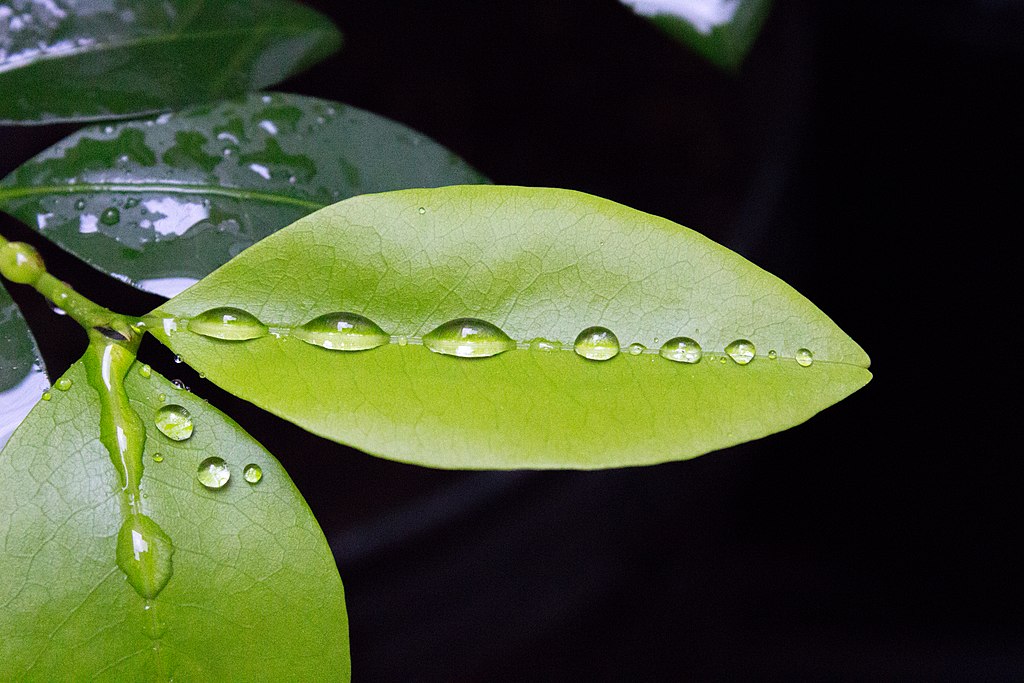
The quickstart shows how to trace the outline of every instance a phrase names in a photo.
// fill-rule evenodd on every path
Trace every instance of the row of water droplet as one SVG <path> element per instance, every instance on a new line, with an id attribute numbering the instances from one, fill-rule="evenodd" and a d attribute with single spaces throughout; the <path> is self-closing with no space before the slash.
<path id="1" fill-rule="evenodd" d="M 280 336 L 286 333 L 309 344 L 332 350 L 345 351 L 363 351 L 379 347 L 391 342 L 401 345 L 420 343 L 435 353 L 465 358 L 480 358 L 494 356 L 516 348 L 527 348 L 542 351 L 554 351 L 563 349 L 562 343 L 539 338 L 519 344 L 493 323 L 473 318 L 459 318 L 444 323 L 419 339 L 390 335 L 372 320 L 356 313 L 342 312 L 324 314 L 294 329 L 270 328 L 250 313 L 234 307 L 218 307 L 201 313 L 187 321 L 187 330 L 211 338 L 233 341 L 251 340 L 272 334 Z M 621 352 L 620 342 L 612 331 L 604 327 L 594 326 L 581 331 L 571 348 L 580 356 L 593 361 L 609 361 Z M 681 336 L 666 341 L 657 352 L 662 357 L 674 362 L 694 364 L 700 361 L 704 353 L 699 343 L 692 338 Z M 754 359 L 756 352 L 754 344 L 747 339 L 737 339 L 724 348 L 725 354 L 739 365 L 746 365 Z M 813 363 L 813 353 L 802 347 L 793 356 L 799 365 L 806 367 Z M 638 343 L 627 346 L 626 352 L 632 355 L 655 352 Z M 161 322 L 168 333 L 177 329 L 177 320 L 166 320 Z M 779 355 L 773 350 L 768 353 L 768 358 L 774 360 Z"/>

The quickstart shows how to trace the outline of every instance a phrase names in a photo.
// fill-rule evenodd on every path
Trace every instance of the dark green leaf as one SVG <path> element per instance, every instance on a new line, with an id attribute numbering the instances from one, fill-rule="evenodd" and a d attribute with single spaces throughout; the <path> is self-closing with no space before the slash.
<path id="1" fill-rule="evenodd" d="M 115 546 L 123 516 L 120 478 L 99 438 L 99 400 L 79 361 L 64 376 L 73 383 L 67 391 L 54 390 L 50 402 L 39 402 L 0 455 L 0 680 L 225 681 L 348 680 L 349 672 L 346 613 L 342 586 L 330 550 L 314 518 L 280 464 L 234 422 L 198 398 L 177 388 L 154 372 L 148 380 L 133 368 L 126 384 L 133 406 L 147 426 L 141 508 L 166 532 L 174 546 L 171 578 L 156 598 L 146 601 L 133 589 L 115 561 Z M 175 443 L 154 427 L 154 411 L 171 402 L 189 410 L 195 429 L 190 439 Z M 197 481 L 197 464 L 211 454 L 225 459 L 232 477 L 222 489 L 208 490 Z M 247 463 L 258 463 L 264 475 L 258 484 L 248 484 L 241 475 Z"/>
<path id="2" fill-rule="evenodd" d="M 737 69 L 752 46 L 771 7 L 771 0 L 621 0 L 639 14 L 646 17 L 666 33 L 688 45 L 705 58 L 728 70 Z"/>
<path id="3" fill-rule="evenodd" d="M 151 331 L 216 384 L 313 432 L 384 457 L 445 468 L 591 468 L 653 463 L 690 457 L 794 426 L 861 387 L 870 379 L 867 355 L 820 310 L 782 281 L 691 230 L 603 199 L 565 190 L 485 186 L 464 186 L 385 193 L 354 198 L 317 212 L 262 241 L 156 311 Z M 441 323 L 468 316 L 496 324 L 521 346 L 489 358 L 460 358 L 433 353 L 417 342 Z M 362 352 L 330 350 L 297 339 L 295 329 L 316 317 L 339 310 L 362 314 L 392 335 L 390 343 Z M 271 327 L 269 334 L 247 341 L 226 342 L 190 331 L 188 321 L 219 305 L 249 311 Z M 578 333 L 595 324 L 612 329 L 624 346 L 636 342 L 647 348 L 600 363 L 571 352 Z M 676 363 L 658 356 L 659 346 L 676 336 L 693 337 L 704 347 L 705 357 L 697 364 Z M 725 346 L 742 337 L 755 343 L 758 357 L 743 367 L 724 356 Z M 538 336 L 562 344 L 560 352 L 523 347 Z M 804 346 L 815 354 L 813 364 L 804 368 L 793 359 Z M 191 329 L 215 335 L 218 315 Z"/>
<path id="4" fill-rule="evenodd" d="M 459 158 L 424 136 L 390 120 L 350 106 L 296 95 L 256 95 L 243 100 L 196 108 L 145 122 L 131 122 L 80 131 L 29 161 L 0 182 L 0 207 L 37 229 L 48 238 L 102 270 L 156 293 L 171 296 L 257 241 L 314 210 L 353 195 L 396 189 L 487 182 Z"/>
<path id="5" fill-rule="evenodd" d="M 23 317 L 1 281 L 0 284 L 0 448 L 5 444 L 11 433 L 38 400 L 48 384 L 33 337 Z"/>
<path id="6" fill-rule="evenodd" d="M 326 57 L 340 45 L 340 35 L 327 18 L 299 4 L 285 0 L 109 0 L 104 2 L 75 0 L 0 0 L 0 123 L 40 123 L 108 119 L 180 107 L 187 104 L 226 97 L 272 85 Z"/>

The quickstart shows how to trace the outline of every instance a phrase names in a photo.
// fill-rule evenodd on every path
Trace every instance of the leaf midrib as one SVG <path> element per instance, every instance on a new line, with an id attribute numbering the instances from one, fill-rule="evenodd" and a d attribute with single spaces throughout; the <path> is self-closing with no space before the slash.
<path id="1" fill-rule="evenodd" d="M 238 188 L 199 184 L 155 183 L 77 183 L 68 185 L 0 188 L 0 202 L 7 200 L 40 195 L 57 194 L 67 195 L 97 193 L 139 193 L 144 192 L 186 195 L 210 195 L 242 200 L 294 206 L 312 210 L 324 208 L 326 204 L 278 193 L 249 190 Z"/>

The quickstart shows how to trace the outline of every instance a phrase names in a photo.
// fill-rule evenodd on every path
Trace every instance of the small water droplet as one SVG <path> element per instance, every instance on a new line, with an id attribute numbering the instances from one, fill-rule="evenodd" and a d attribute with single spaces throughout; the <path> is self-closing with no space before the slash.
<path id="1" fill-rule="evenodd" d="M 177 390 L 189 391 L 189 387 L 180 379 L 175 379 L 171 381 L 173 385 Z"/>
<path id="2" fill-rule="evenodd" d="M 161 393 L 161 394 L 158 395 L 158 400 L 162 403 L 166 401 L 166 394 Z"/>
<path id="3" fill-rule="evenodd" d="M 737 339 L 725 347 L 725 352 L 732 360 L 741 365 L 746 365 L 752 361 L 756 353 L 754 344 L 748 340 L 744 339 Z"/>
<path id="4" fill-rule="evenodd" d="M 672 361 L 691 364 L 700 362 L 702 355 L 702 350 L 698 342 L 691 338 L 687 337 L 676 337 L 669 340 L 661 347 L 659 352 L 662 357 Z"/>
<path id="5" fill-rule="evenodd" d="M 65 392 L 69 390 L 73 385 L 73 381 L 69 378 L 65 377 L 60 377 L 56 382 L 54 386 L 59 390 Z"/>
<path id="6" fill-rule="evenodd" d="M 183 360 L 181 356 L 179 355 L 175 355 L 174 359 L 173 359 L 175 364 L 182 364 Z"/>
<path id="7" fill-rule="evenodd" d="M 813 353 L 809 350 L 805 348 L 801 348 L 796 353 L 794 357 L 796 361 L 800 366 L 805 367 L 812 365 L 813 361 Z"/>
<path id="8" fill-rule="evenodd" d="M 230 480 L 230 470 L 224 460 L 219 457 L 214 456 L 207 458 L 200 463 L 197 470 L 197 476 L 201 484 L 207 488 L 214 489 L 222 488 Z"/>
<path id="9" fill-rule="evenodd" d="M 100 222 L 105 225 L 112 226 L 118 224 L 120 220 L 120 211 L 116 208 L 112 207 L 103 211 L 100 216 Z"/>
<path id="10" fill-rule="evenodd" d="M 250 340 L 268 335 L 268 328 L 252 314 L 240 309 L 231 307 L 218 307 L 201 313 L 190 320 L 188 324 L 188 329 L 197 334 L 217 339 L 235 341 Z"/>
<path id="11" fill-rule="evenodd" d="M 103 127 L 103 132 L 108 135 L 113 133 L 115 131 L 114 130 L 113 126 L 108 126 Z"/>
<path id="12" fill-rule="evenodd" d="M 47 302 L 51 310 L 56 314 L 60 316 L 66 316 L 67 312 L 55 304 L 51 302 Z"/>
<path id="13" fill-rule="evenodd" d="M 145 364 L 139 368 L 139 374 L 144 378 L 150 378 L 152 373 L 151 365 Z"/>
<path id="14" fill-rule="evenodd" d="M 161 454 L 159 453 L 155 453 L 151 456 L 153 460 L 158 463 L 163 462 L 164 458 L 165 457 Z"/>
<path id="15" fill-rule="evenodd" d="M 407 346 L 408 344 L 408 338 L 404 335 L 402 335 L 397 338 L 397 344 L 402 347 Z"/>
<path id="16" fill-rule="evenodd" d="M 558 341 L 552 341 L 539 337 L 530 341 L 529 346 L 530 350 L 546 352 L 557 351 L 562 349 L 562 344 Z"/>
<path id="17" fill-rule="evenodd" d="M 631 343 L 628 348 L 628 353 L 635 356 L 642 354 L 646 347 L 642 344 L 638 343 Z"/>
<path id="18" fill-rule="evenodd" d="M 426 212 L 426 208 L 424 207 L 420 207 L 418 208 L 418 212 L 420 215 L 424 215 Z"/>
<path id="19" fill-rule="evenodd" d="M 125 207 L 129 209 L 136 207 L 140 201 L 136 198 L 130 198 L 126 200 Z"/>
<path id="20" fill-rule="evenodd" d="M 614 333 L 605 327 L 594 326 L 585 329 L 579 334 L 574 343 L 574 349 L 577 354 L 590 360 L 603 361 L 613 358 L 619 353 L 620 348 L 618 340 Z"/>
<path id="21" fill-rule="evenodd" d="M 160 432 L 174 441 L 183 441 L 189 439 L 193 433 L 193 422 L 189 411 L 182 406 L 175 404 L 170 404 L 157 409 L 155 417 L 155 423 Z"/>
<path id="22" fill-rule="evenodd" d="M 372 349 L 388 343 L 390 337 L 376 323 L 361 315 L 347 312 L 336 312 L 322 315 L 293 330 L 292 335 L 309 344 L 333 350 L 350 351 L 358 351 Z"/>
<path id="23" fill-rule="evenodd" d="M 726 356 L 721 356 L 719 362 L 721 363 L 720 364 L 724 365 L 727 363 L 727 359 Z"/>
<path id="24" fill-rule="evenodd" d="M 86 205 L 86 203 L 84 199 L 78 199 L 74 204 L 75 209 L 80 211 L 84 209 Z"/>
<path id="25" fill-rule="evenodd" d="M 243 471 L 243 476 L 246 481 L 251 484 L 255 484 L 260 482 L 263 475 L 262 470 L 259 465 L 252 463 L 247 465 L 246 465 Z"/>
<path id="26" fill-rule="evenodd" d="M 466 358 L 480 358 L 493 356 L 514 349 L 516 344 L 506 333 L 493 324 L 483 320 L 472 318 L 458 318 L 442 324 L 423 337 L 423 344 L 430 350 L 436 353 Z"/>
<path id="27" fill-rule="evenodd" d="M 778 356 L 777 351 L 773 349 L 768 351 L 768 358 L 772 360 L 776 360 Z"/>
<path id="28" fill-rule="evenodd" d="M 141 597 L 152 599 L 157 596 L 170 579 L 172 572 L 172 556 L 175 550 L 172 541 L 154 520 L 143 514 L 132 514 L 122 525 L 118 534 L 116 548 L 116 562 L 127 577 L 129 582 Z"/>
<path id="29" fill-rule="evenodd" d="M 42 401 L 50 401 L 52 397 L 51 393 L 48 391 L 44 391 L 41 396 Z"/>

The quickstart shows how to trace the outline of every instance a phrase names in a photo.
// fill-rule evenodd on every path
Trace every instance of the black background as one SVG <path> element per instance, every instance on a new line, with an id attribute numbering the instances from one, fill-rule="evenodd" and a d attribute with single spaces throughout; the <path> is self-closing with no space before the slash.
<path id="1" fill-rule="evenodd" d="M 871 354 L 875 379 L 864 389 L 799 428 L 688 462 L 603 472 L 471 473 L 433 471 L 376 459 L 309 436 L 217 390 L 147 342 L 145 358 L 231 414 L 283 461 L 325 529 L 346 585 L 356 680 L 1019 680 L 1024 678 L 1024 606 L 1020 589 L 1021 439 L 1005 440 L 1021 406 L 1015 398 L 1018 348 L 1016 287 L 989 280 L 1014 273 L 1008 239 L 1022 223 L 996 206 L 1020 191 L 1024 12 L 1017 1 L 778 3 L 739 75 L 725 75 L 612 0 L 333 3 L 309 2 L 331 16 L 347 35 L 343 51 L 279 89 L 347 102 L 404 122 L 453 149 L 497 183 L 565 187 L 591 192 L 693 227 L 782 277 L 826 311 Z M 159 300 L 92 273 L 7 217 L 0 217 L 5 236 L 39 244 L 51 269 L 93 298 L 129 313 L 144 313 Z M 13 289 L 37 332 L 43 352 L 52 376 L 62 373 L 85 347 L 79 331 L 20 288 Z M 5 173 L 75 127 L 0 130 Z"/>

